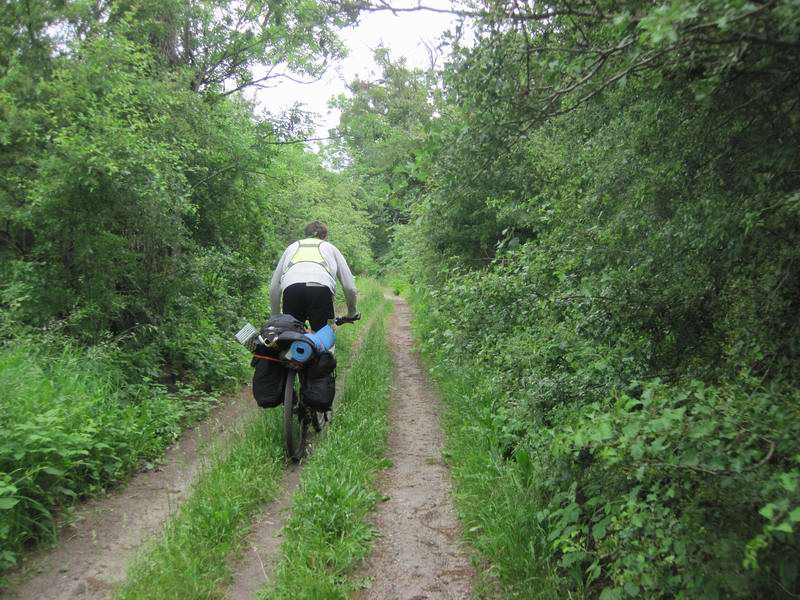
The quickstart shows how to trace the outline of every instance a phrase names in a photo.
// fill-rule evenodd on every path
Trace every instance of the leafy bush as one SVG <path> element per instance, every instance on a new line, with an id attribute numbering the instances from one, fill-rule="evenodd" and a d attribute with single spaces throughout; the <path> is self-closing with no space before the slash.
<path id="1" fill-rule="evenodd" d="M 209 399 L 192 391 L 182 399 L 153 384 L 126 385 L 124 374 L 115 363 L 114 348 L 101 346 L 85 349 L 65 340 L 51 337 L 38 343 L 28 340 L 21 340 L 0 349 L 0 387 L 4 391 L 0 405 L 0 540 L 3 550 L 0 560 L 0 569 L 14 564 L 17 552 L 27 543 L 52 536 L 56 513 L 80 498 L 94 494 L 126 475 L 143 460 L 157 458 L 167 444 L 175 440 L 188 419 L 204 414 L 209 406 Z"/>
<path id="2" fill-rule="evenodd" d="M 554 598 L 569 591 L 609 598 L 640 597 L 769 597 L 783 589 L 798 590 L 798 551 L 800 547 L 798 485 L 800 419 L 797 389 L 781 378 L 768 383 L 745 372 L 707 384 L 688 375 L 665 381 L 650 377 L 648 338 L 600 322 L 607 311 L 576 290 L 554 287 L 548 297 L 546 284 L 530 285 L 531 277 L 543 275 L 529 254 L 513 256 L 488 271 L 452 274 L 445 284 L 417 297 L 419 335 L 456 416 L 451 415 L 452 456 L 461 494 L 469 499 L 460 508 L 477 546 L 488 552 L 509 590 L 526 590 L 529 573 L 540 573 Z M 516 498 L 493 513 L 484 505 L 485 495 Z M 475 457 L 476 435 L 490 458 Z M 463 386 L 456 381 L 466 372 L 471 374 Z"/>

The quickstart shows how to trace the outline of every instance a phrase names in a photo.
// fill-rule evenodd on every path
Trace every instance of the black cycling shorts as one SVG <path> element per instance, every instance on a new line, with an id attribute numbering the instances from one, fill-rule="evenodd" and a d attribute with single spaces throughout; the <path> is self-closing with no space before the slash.
<path id="1" fill-rule="evenodd" d="M 302 283 L 289 285 L 283 292 L 283 313 L 292 315 L 302 322 L 308 321 L 313 331 L 317 331 L 326 325 L 329 320 L 334 319 L 334 311 L 333 294 L 327 286 L 313 286 Z"/>

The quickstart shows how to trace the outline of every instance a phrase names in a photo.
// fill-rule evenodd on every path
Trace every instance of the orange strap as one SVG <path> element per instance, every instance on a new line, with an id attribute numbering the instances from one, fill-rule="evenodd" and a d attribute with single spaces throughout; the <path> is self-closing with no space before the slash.
<path id="1" fill-rule="evenodd" d="M 298 370 L 303 367 L 302 363 L 298 363 L 294 361 L 287 361 L 253 353 L 253 357 L 258 359 L 262 359 L 278 363 L 294 370 Z M 287 364 L 292 365 L 296 365 L 296 367 L 289 367 Z"/>
<path id="2" fill-rule="evenodd" d="M 259 355 L 254 353 L 253 356 L 255 358 L 262 359 L 279 363 L 283 364 L 284 362 L 282 360 L 267 356 Z"/>

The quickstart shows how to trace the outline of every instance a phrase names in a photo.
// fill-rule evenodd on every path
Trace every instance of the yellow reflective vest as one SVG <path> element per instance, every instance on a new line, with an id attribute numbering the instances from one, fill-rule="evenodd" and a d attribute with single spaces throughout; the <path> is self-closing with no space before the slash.
<path id="1" fill-rule="evenodd" d="M 303 262 L 310 262 L 318 264 L 331 274 L 331 270 L 319 249 L 324 240 L 313 238 L 308 238 L 298 241 L 298 247 L 284 267 L 284 274 L 294 265 Z"/>

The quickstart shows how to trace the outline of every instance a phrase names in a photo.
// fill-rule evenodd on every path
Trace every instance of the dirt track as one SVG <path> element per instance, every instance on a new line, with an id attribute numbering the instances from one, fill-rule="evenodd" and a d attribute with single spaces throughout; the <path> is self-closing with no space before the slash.
<path id="1" fill-rule="evenodd" d="M 274 501 L 264 506 L 254 521 L 254 525 L 248 537 L 243 556 L 239 558 L 232 567 L 232 583 L 225 592 L 225 600 L 249 600 L 255 597 L 256 592 L 266 584 L 273 571 L 279 557 L 280 545 L 282 541 L 281 532 L 289 516 L 293 497 L 301 476 L 304 460 L 301 464 L 290 467 L 284 479 L 281 495 Z M 364 341 L 366 334 L 374 324 L 375 316 L 362 329 L 362 333 L 354 342 L 350 352 L 353 357 L 357 355 Z M 346 371 L 338 377 L 336 384 L 337 394 L 341 394 L 345 388 L 348 373 Z M 312 446 L 316 441 L 316 436 L 312 433 Z M 332 412 L 335 412 L 335 401 Z"/>
<path id="2" fill-rule="evenodd" d="M 24 600 L 64 600 L 72 598 L 99 599 L 108 597 L 112 585 L 124 579 L 128 562 L 145 541 L 160 531 L 168 517 L 186 497 L 204 462 L 205 451 L 210 442 L 221 438 L 248 414 L 256 414 L 250 388 L 246 387 L 240 393 L 225 398 L 206 420 L 183 436 L 180 441 L 167 451 L 160 467 L 155 470 L 138 474 L 126 485 L 104 497 L 87 502 L 79 508 L 71 525 L 63 528 L 59 534 L 60 541 L 53 549 L 44 549 L 26 560 L 23 575 L 17 574 L 12 579 L 15 589 L 0 594 L 0 598 L 16 598 Z"/>
<path id="3" fill-rule="evenodd" d="M 369 561 L 358 575 L 373 579 L 372 587 L 359 595 L 360 599 L 390 600 L 459 599 L 471 597 L 472 568 L 460 546 L 458 525 L 451 505 L 449 472 L 441 459 L 442 435 L 438 422 L 439 401 L 432 390 L 417 355 L 413 352 L 407 303 L 395 297 L 397 305 L 389 331 L 394 367 L 389 458 L 393 466 L 386 471 L 380 487 L 389 500 L 382 504 L 374 520 L 382 535 Z M 27 558 L 23 572 L 12 577 L 12 591 L 0 592 L 0 598 L 67 600 L 77 598 L 97 599 L 108 598 L 113 585 L 124 580 L 128 564 L 142 544 L 160 531 L 170 515 L 185 499 L 204 462 L 205 448 L 256 413 L 249 386 L 223 403 L 206 421 L 184 435 L 179 443 L 168 450 L 159 469 L 135 476 L 127 485 L 102 498 L 87 502 L 78 511 L 72 525 L 62 528 L 58 545 Z M 281 530 L 288 514 L 302 468 L 287 470 L 282 497 L 265 506 L 252 531 L 243 557 L 234 566 L 233 584 L 225 591 L 230 600 L 251 599 L 269 577 L 278 556 Z M 362 340 L 355 342 L 354 354 Z M 336 385 L 343 389 L 343 378 Z"/>
<path id="4" fill-rule="evenodd" d="M 373 551 L 372 557 L 359 575 L 373 578 L 372 586 L 360 595 L 360 599 L 391 600 L 462 599 L 471 597 L 471 580 L 473 573 L 466 555 L 459 543 L 459 527 L 451 504 L 449 472 L 441 457 L 443 437 L 439 424 L 440 403 L 428 382 L 427 375 L 412 347 L 408 306 L 402 299 L 396 299 L 397 304 L 389 332 L 394 366 L 389 457 L 393 465 L 386 472 L 381 488 L 388 500 L 382 504 L 374 521 L 383 535 Z"/>

